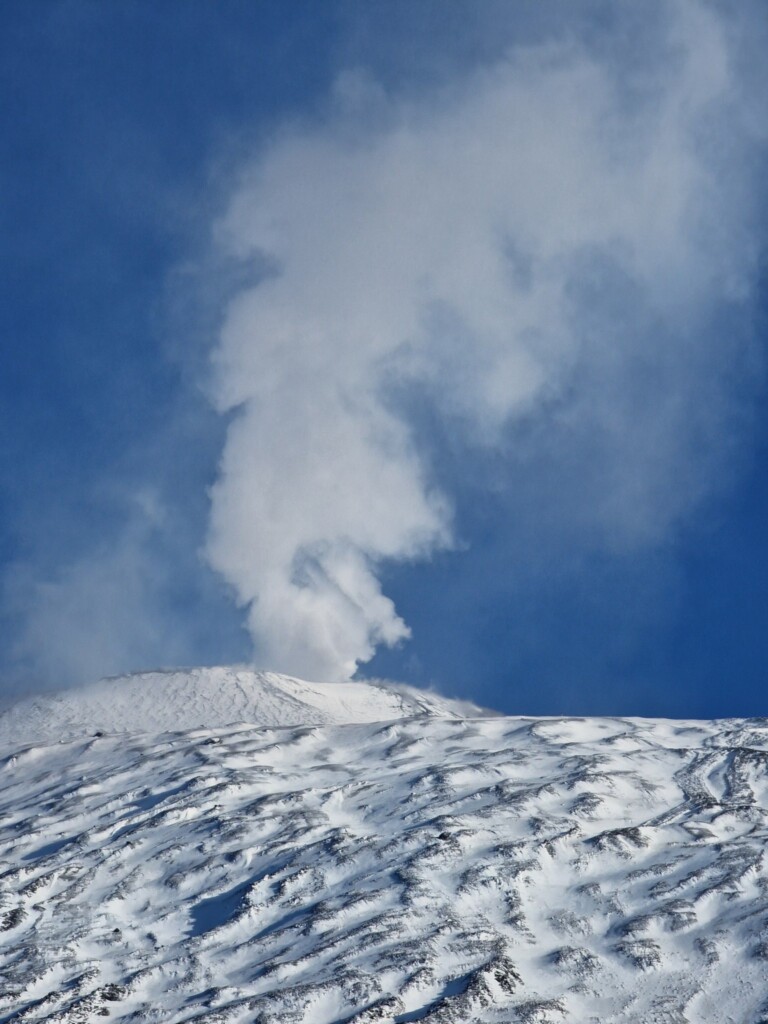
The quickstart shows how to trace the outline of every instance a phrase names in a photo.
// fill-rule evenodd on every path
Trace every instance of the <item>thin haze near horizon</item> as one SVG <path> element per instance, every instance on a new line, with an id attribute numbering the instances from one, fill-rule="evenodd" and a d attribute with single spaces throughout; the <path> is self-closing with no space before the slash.
<path id="1" fill-rule="evenodd" d="M 260 5 L 194 2 L 157 8 L 61 2 L 5 8 L 6 174 L 10 371 L 2 385 L 2 676 L 6 693 L 34 691 L 150 666 L 242 661 L 320 681 L 383 674 L 511 711 L 691 715 L 760 714 L 766 637 L 766 489 L 764 188 L 767 82 L 759 56 L 768 31 L 760 3 L 742 5 L 737 17 L 708 2 L 533 4 Z"/>

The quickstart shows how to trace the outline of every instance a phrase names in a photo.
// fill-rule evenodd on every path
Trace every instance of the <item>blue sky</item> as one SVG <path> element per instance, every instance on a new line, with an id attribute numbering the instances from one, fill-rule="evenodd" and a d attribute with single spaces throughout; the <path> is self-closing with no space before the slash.
<path id="1" fill-rule="evenodd" d="M 253 3 L 164 2 L 5 4 L 2 14 L 3 360 L 0 378 L 0 594 L 3 691 L 14 695 L 149 666 L 247 661 L 307 675 L 383 674 L 522 713 L 605 713 L 713 716 L 763 714 L 768 605 L 765 212 L 766 81 L 760 57 L 768 29 L 760 3 L 726 19 L 719 4 L 498 3 Z"/>

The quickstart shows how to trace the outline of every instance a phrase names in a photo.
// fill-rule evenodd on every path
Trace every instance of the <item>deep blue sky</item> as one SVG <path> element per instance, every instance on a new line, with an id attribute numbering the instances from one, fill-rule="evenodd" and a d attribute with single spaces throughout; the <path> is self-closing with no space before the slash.
<path id="1" fill-rule="evenodd" d="M 202 559 L 208 504 L 228 421 L 212 412 L 201 391 L 216 321 L 216 294 L 233 284 L 210 283 L 193 264 L 238 159 L 287 120 L 314 118 L 342 70 L 363 69 L 386 89 L 419 96 L 495 59 L 509 43 L 542 39 L 568 8 L 572 34 L 591 33 L 596 47 L 622 54 L 643 25 L 614 24 L 610 4 L 537 4 L 486 6 L 481 17 L 466 3 L 307 3 L 164 0 L 160 3 L 18 2 L 5 3 L 0 14 L 0 171 L 3 261 L 0 303 L 4 344 L 0 388 L 0 553 L 2 560 L 1 687 L 10 694 L 158 664 L 230 662 L 248 658 L 250 643 L 230 592 Z M 725 483 L 693 507 L 662 540 L 641 550 L 609 550 L 534 531 L 518 495 L 544 486 L 511 464 L 491 471 L 507 483 L 489 492 L 483 470 L 467 452 L 456 453 L 422 410 L 438 476 L 451 480 L 460 546 L 425 563 L 384 567 L 385 589 L 413 631 L 412 641 L 377 656 L 367 670 L 469 697 L 513 713 L 611 713 L 700 717 L 767 714 L 765 678 L 768 650 L 768 419 L 761 362 L 766 339 L 765 233 L 759 219 L 751 228 L 762 251 L 760 287 L 718 328 L 751 340 L 751 388 Z M 551 545 L 551 558 L 528 558 L 536 544 Z"/>

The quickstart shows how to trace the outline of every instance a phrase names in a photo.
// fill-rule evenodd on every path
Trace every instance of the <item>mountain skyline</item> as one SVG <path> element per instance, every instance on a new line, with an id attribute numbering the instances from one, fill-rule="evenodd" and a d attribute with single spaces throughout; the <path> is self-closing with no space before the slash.
<path id="1" fill-rule="evenodd" d="M 691 721 L 483 716 L 440 699 L 361 683 L 320 684 L 243 672 L 197 671 L 160 677 L 129 677 L 20 705 L 0 716 L 0 977 L 0 1010 L 5 1020 L 73 1024 L 100 1018 L 145 1024 L 409 1024 L 561 1024 L 627 1024 L 640 1020 L 758 1024 L 768 1011 L 768 889 L 766 874 L 768 720 Z"/>

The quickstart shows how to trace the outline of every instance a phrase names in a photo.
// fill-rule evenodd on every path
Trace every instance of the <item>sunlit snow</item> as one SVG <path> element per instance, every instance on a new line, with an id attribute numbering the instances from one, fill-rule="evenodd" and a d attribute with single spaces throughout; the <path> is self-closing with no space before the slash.
<path id="1" fill-rule="evenodd" d="M 90 691 L 25 703 L 0 718 L 0 1021 L 86 1022 L 99 1018 L 148 1022 L 293 1022 L 301 1024 L 440 1022 L 757 1022 L 768 1018 L 768 828 L 768 720 L 708 722 L 467 717 L 448 700 L 364 685 L 324 687 L 281 678 L 214 671 L 109 681 Z M 208 694 L 209 728 L 187 728 L 201 694 Z M 253 722 L 232 725 L 221 720 L 242 707 L 250 708 Z M 85 709 L 92 713 L 97 692 L 103 711 L 86 727 Z M 143 704 L 136 694 L 152 692 L 154 704 Z"/>

